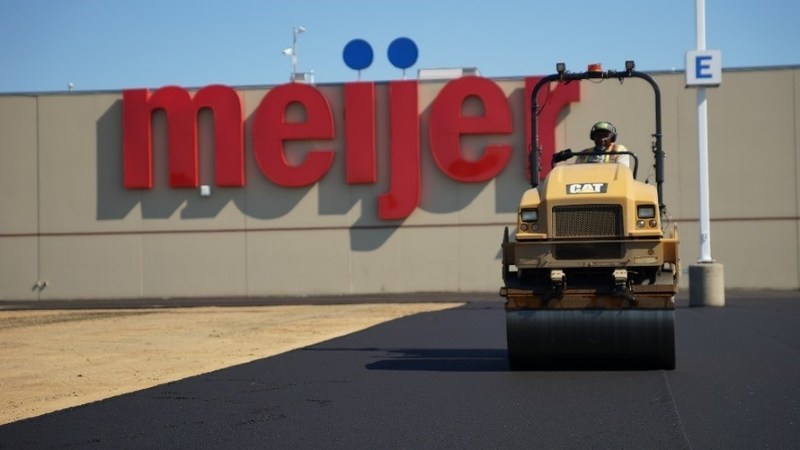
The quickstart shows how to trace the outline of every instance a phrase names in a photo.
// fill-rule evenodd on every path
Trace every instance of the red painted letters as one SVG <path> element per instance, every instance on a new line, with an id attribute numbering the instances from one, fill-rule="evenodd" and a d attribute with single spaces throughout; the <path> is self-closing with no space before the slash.
<path id="1" fill-rule="evenodd" d="M 226 86 L 213 85 L 201 89 L 192 97 L 186 89 L 172 86 L 159 89 L 151 95 L 147 89 L 124 90 L 123 95 L 123 180 L 125 189 L 153 188 L 151 124 L 153 111 L 164 110 L 166 114 L 168 138 L 169 184 L 173 187 L 198 187 L 197 115 L 202 108 L 209 108 L 214 116 L 215 144 L 215 181 L 218 186 L 244 186 L 243 106 L 236 91 Z M 497 176 L 508 164 L 513 152 L 510 144 L 486 145 L 480 158 L 465 158 L 460 139 L 465 135 L 507 135 L 513 132 L 513 122 L 508 100 L 499 86 L 484 77 L 466 77 L 449 81 L 431 104 L 428 138 L 433 159 L 443 173 L 459 182 L 484 182 Z M 287 159 L 285 143 L 289 141 L 333 140 L 335 136 L 333 115 L 328 99 L 314 86 L 292 82 L 270 89 L 255 110 L 253 121 L 253 148 L 257 164 L 262 173 L 275 184 L 286 187 L 300 187 L 315 184 L 330 170 L 335 154 L 333 149 L 308 149 L 301 163 L 293 164 Z M 420 122 L 417 81 L 394 81 L 389 83 L 389 148 L 390 170 L 389 190 L 378 197 L 378 216 L 385 220 L 399 220 L 407 217 L 419 206 L 421 187 Z M 374 82 L 344 84 L 344 140 L 346 184 L 373 184 L 377 182 L 376 145 L 376 103 Z M 547 174 L 555 145 L 556 122 L 563 108 L 580 99 L 579 83 L 573 83 L 540 92 L 538 121 L 543 177 Z M 530 152 L 530 94 L 539 77 L 525 78 L 525 149 Z M 481 102 L 482 114 L 464 115 L 461 108 L 471 97 Z"/>
<path id="2" fill-rule="evenodd" d="M 379 217 L 386 220 L 402 219 L 410 215 L 419 204 L 420 190 L 420 158 L 417 81 L 394 81 L 389 84 L 391 110 L 390 115 L 390 134 L 391 170 L 390 191 L 379 196 L 378 209 Z"/>
<path id="3" fill-rule="evenodd" d="M 328 101 L 317 89 L 303 83 L 291 83 L 272 88 L 263 98 L 256 111 L 253 126 L 253 145 L 256 161 L 262 172 L 276 184 L 287 187 L 300 187 L 314 184 L 326 174 L 332 163 L 334 153 L 330 150 L 322 150 L 308 151 L 304 163 L 298 166 L 293 166 L 287 161 L 284 151 L 284 141 L 293 140 L 330 139 L 334 138 L 332 113 Z M 299 102 L 305 109 L 306 121 L 298 123 L 286 122 L 286 110 L 292 102 Z"/>
<path id="4" fill-rule="evenodd" d="M 368 82 L 348 83 L 344 84 L 345 106 L 345 135 L 346 157 L 346 180 L 348 184 L 371 184 L 377 182 L 376 169 L 375 128 L 375 100 L 374 83 Z"/>
<path id="5" fill-rule="evenodd" d="M 504 169 L 513 153 L 510 145 L 487 146 L 482 157 L 476 161 L 470 161 L 462 157 L 460 139 L 462 134 L 508 134 L 512 132 L 511 112 L 504 93 L 497 85 L 485 78 L 469 76 L 451 81 L 441 90 L 432 105 L 429 126 L 429 140 L 432 153 L 437 166 L 446 174 L 457 181 L 468 182 L 482 182 L 493 178 Z M 469 96 L 476 96 L 482 101 L 484 112 L 481 117 L 462 117 L 462 105 Z"/>
<path id="6" fill-rule="evenodd" d="M 155 110 L 164 110 L 167 118 L 169 163 L 169 184 L 173 187 L 198 187 L 197 115 L 201 108 L 210 108 L 214 114 L 215 128 L 215 170 L 216 184 L 220 186 L 244 186 L 244 157 L 242 107 L 238 93 L 229 87 L 218 85 L 212 85 L 201 89 L 193 97 L 183 88 L 170 86 L 159 89 L 151 95 L 147 89 L 124 90 L 123 95 L 123 160 L 124 166 L 123 183 L 125 188 L 132 189 L 140 188 L 149 189 L 153 187 L 152 168 L 151 116 Z"/>

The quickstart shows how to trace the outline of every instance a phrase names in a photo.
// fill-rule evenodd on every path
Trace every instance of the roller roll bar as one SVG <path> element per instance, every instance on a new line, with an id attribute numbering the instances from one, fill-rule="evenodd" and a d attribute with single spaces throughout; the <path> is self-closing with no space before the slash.
<path id="1" fill-rule="evenodd" d="M 541 150 L 538 138 L 537 118 L 539 113 L 538 94 L 541 88 L 555 82 L 567 82 L 594 79 L 616 79 L 620 81 L 629 78 L 638 78 L 647 81 L 653 89 L 655 100 L 655 133 L 651 135 L 655 139 L 652 150 L 655 156 L 655 166 L 656 184 L 659 206 L 662 212 L 665 208 L 662 189 L 664 178 L 664 166 L 665 154 L 662 148 L 661 108 L 661 98 L 660 89 L 652 77 L 645 73 L 634 70 L 634 65 L 632 61 L 626 61 L 626 70 L 622 71 L 606 70 L 608 71 L 594 70 L 577 73 L 566 72 L 562 63 L 557 64 L 558 73 L 543 77 L 534 87 L 531 96 L 531 140 L 533 148 L 530 154 L 530 178 L 532 187 L 537 188 L 539 181 Z"/>

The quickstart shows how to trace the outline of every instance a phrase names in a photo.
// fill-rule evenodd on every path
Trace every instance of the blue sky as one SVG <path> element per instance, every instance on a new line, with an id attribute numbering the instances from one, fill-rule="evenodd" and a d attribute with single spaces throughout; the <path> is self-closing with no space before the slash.
<path id="1" fill-rule="evenodd" d="M 531 0 L 301 0 L 295 1 L 213 0 L 0 0 L 0 92 L 64 91 L 71 82 L 78 91 L 109 90 L 170 85 L 194 87 L 217 83 L 233 86 L 282 84 L 289 80 L 292 59 L 281 52 L 292 45 L 292 26 L 300 25 L 308 30 L 297 38 L 298 71 L 313 71 L 316 83 L 339 83 L 357 80 L 357 72 L 347 67 L 341 55 L 346 44 L 355 38 L 366 40 L 374 50 L 374 62 L 360 74 L 362 80 L 382 81 L 402 78 L 402 71 L 392 66 L 387 56 L 388 45 L 397 37 L 408 37 L 416 43 L 420 56 L 407 73 L 412 78 L 420 68 L 477 67 L 486 77 L 512 77 L 552 73 L 556 62 L 564 61 L 571 70 L 583 70 L 588 63 L 600 62 L 608 69 L 622 69 L 626 59 L 634 59 L 640 71 L 683 70 L 685 51 L 695 48 L 695 0 L 579 0 L 546 2 Z M 707 49 L 721 49 L 724 68 L 800 65 L 800 1 L 794 0 L 705 0 Z"/>

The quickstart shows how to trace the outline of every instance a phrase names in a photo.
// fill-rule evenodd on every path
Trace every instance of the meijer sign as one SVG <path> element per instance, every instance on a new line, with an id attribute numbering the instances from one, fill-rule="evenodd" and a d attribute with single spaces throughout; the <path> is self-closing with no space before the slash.
<path id="1" fill-rule="evenodd" d="M 245 185 L 244 130 L 243 107 L 239 92 L 225 85 L 211 85 L 198 90 L 193 94 L 181 87 L 167 86 L 152 92 L 146 89 L 123 90 L 123 182 L 126 189 L 151 189 L 153 185 L 151 126 L 153 112 L 163 110 L 166 114 L 169 184 L 175 188 L 197 188 L 199 184 L 197 133 L 199 110 L 207 108 L 214 113 L 215 184 L 222 187 L 240 187 Z M 511 145 L 486 145 L 479 160 L 470 160 L 462 155 L 460 141 L 462 135 L 500 135 L 513 133 L 512 116 L 508 99 L 498 85 L 486 78 L 469 76 L 449 81 L 438 93 L 431 105 L 427 126 L 429 147 L 436 165 L 448 177 L 463 183 L 485 182 L 497 176 L 508 165 L 512 152 Z M 271 88 L 265 95 L 254 112 L 252 132 L 252 148 L 260 172 L 275 184 L 288 188 L 307 186 L 316 183 L 328 172 L 337 153 L 334 149 L 309 150 L 303 162 L 297 165 L 290 164 L 283 153 L 286 141 L 334 140 L 336 128 L 330 102 L 321 91 L 308 84 L 290 83 Z M 390 189 L 378 197 L 378 216 L 385 220 L 398 220 L 409 216 L 419 204 L 421 187 L 420 166 L 420 121 L 417 80 L 389 81 Z M 346 183 L 351 184 L 376 184 L 376 140 L 375 85 L 371 81 L 344 84 L 344 150 Z M 538 116 L 540 145 L 547 161 L 554 150 L 556 121 L 561 110 L 569 104 L 580 100 L 579 83 L 559 85 L 549 92 L 543 91 L 539 103 L 548 105 Z M 470 97 L 478 98 L 483 104 L 482 116 L 463 116 L 462 104 Z M 306 112 L 304 122 L 287 122 L 285 112 L 292 103 L 300 103 Z M 525 79 L 525 123 L 530 124 L 530 94 L 539 77 Z M 531 150 L 530 130 L 526 129 L 526 150 Z"/>

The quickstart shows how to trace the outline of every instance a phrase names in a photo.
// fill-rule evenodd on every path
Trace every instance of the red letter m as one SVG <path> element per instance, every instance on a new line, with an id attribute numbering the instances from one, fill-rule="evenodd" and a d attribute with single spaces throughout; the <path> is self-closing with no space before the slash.
<path id="1" fill-rule="evenodd" d="M 244 160 L 242 106 L 237 92 L 229 87 L 218 85 L 211 85 L 201 89 L 192 97 L 186 89 L 170 86 L 156 90 L 151 96 L 147 89 L 123 90 L 123 171 L 124 187 L 128 189 L 141 188 L 150 189 L 153 185 L 151 121 L 153 112 L 160 109 L 166 113 L 168 141 L 169 183 L 170 187 L 195 187 L 199 185 L 198 167 L 197 130 L 198 114 L 201 109 L 209 107 L 214 117 L 215 178 L 217 186 L 244 186 Z"/>

